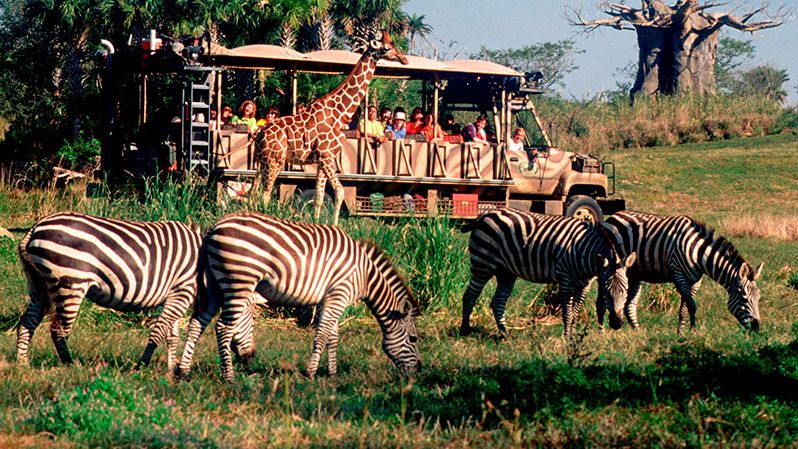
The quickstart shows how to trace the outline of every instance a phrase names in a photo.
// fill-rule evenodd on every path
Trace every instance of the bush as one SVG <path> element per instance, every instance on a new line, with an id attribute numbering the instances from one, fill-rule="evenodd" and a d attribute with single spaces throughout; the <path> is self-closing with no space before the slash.
<path id="1" fill-rule="evenodd" d="M 71 141 L 64 140 L 64 142 L 55 156 L 56 165 L 64 165 L 73 170 L 80 171 L 84 171 L 93 167 L 101 153 L 101 143 L 98 139 L 84 137 L 82 132 L 75 140 Z"/>
<path id="2" fill-rule="evenodd" d="M 63 435 L 88 446 L 132 445 L 158 447 L 181 445 L 201 446 L 201 441 L 182 426 L 182 421 L 175 416 L 178 412 L 171 402 L 151 395 L 142 387 L 136 387 L 115 374 L 102 371 L 86 385 L 64 390 L 54 398 L 46 400 L 32 409 L 27 422 L 36 432 L 48 432 L 58 435 Z"/>
<path id="3" fill-rule="evenodd" d="M 705 97 L 639 97 L 631 104 L 628 99 L 614 98 L 609 101 L 599 98 L 587 101 L 566 101 L 559 98 L 543 97 L 536 102 L 545 126 L 551 129 L 550 136 L 559 147 L 584 152 L 598 152 L 621 148 L 631 148 L 672 145 L 768 134 L 798 126 L 798 113 L 785 111 L 775 102 L 762 98 L 717 95 Z M 529 129 L 531 123 L 530 117 L 521 117 Z"/>

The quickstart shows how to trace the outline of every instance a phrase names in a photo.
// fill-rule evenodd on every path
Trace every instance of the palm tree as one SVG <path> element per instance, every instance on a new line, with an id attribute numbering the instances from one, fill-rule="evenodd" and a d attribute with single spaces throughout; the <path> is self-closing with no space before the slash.
<path id="1" fill-rule="evenodd" d="M 741 95 L 758 95 L 780 103 L 786 99 L 787 93 L 784 85 L 790 80 L 786 70 L 780 69 L 765 65 L 752 68 L 741 73 L 738 90 Z"/>
<path id="2" fill-rule="evenodd" d="M 271 0 L 268 4 L 271 13 L 280 24 L 281 29 L 280 38 L 280 43 L 283 47 L 294 48 L 296 45 L 296 29 L 301 26 L 312 22 L 315 17 L 327 11 L 329 5 L 328 0 Z"/>
<path id="3" fill-rule="evenodd" d="M 425 15 L 420 15 L 412 14 L 407 21 L 407 30 L 410 36 L 410 48 L 409 53 L 413 55 L 416 41 L 416 34 L 420 39 L 426 40 L 426 37 L 431 33 L 433 28 L 428 24 L 424 22 Z"/>
<path id="4" fill-rule="evenodd" d="M 393 31 L 399 22 L 404 22 L 404 15 L 401 11 L 401 7 L 405 0 L 333 0 L 330 9 L 331 14 L 338 23 L 342 24 L 347 35 L 353 36 L 366 29 L 372 28 L 376 25 Z"/>

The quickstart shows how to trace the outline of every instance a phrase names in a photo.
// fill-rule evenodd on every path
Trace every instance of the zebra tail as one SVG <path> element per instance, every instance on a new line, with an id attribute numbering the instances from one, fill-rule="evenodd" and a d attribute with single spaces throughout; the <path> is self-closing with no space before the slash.
<path id="1" fill-rule="evenodd" d="M 18 246 L 18 250 L 20 261 L 29 284 L 29 291 L 32 292 L 36 289 L 40 289 L 44 284 L 44 280 L 32 260 L 27 250 L 28 245 L 36 228 L 35 224 L 26 234 L 20 242 Z M 41 302 L 40 307 L 44 310 L 49 310 L 50 305 L 49 298 L 45 291 L 38 297 Z M 33 301 L 33 295 L 30 300 Z M 20 320 L 25 316 L 23 315 Z"/>

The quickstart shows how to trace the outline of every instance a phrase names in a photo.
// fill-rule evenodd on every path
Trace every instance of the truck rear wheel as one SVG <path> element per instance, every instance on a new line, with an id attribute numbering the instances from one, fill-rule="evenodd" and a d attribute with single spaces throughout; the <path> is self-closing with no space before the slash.
<path id="1" fill-rule="evenodd" d="M 305 189 L 301 190 L 297 189 L 294 199 L 294 209 L 301 213 L 313 213 L 315 202 L 315 189 Z M 323 211 L 327 213 L 331 213 L 334 206 L 334 202 L 331 196 L 325 192 L 323 198 Z"/>
<path id="2" fill-rule="evenodd" d="M 603 214 L 601 209 L 597 202 L 592 197 L 581 195 L 576 195 L 569 198 L 565 206 L 565 216 L 573 217 L 583 221 L 594 223 L 598 223 L 603 221 Z"/>

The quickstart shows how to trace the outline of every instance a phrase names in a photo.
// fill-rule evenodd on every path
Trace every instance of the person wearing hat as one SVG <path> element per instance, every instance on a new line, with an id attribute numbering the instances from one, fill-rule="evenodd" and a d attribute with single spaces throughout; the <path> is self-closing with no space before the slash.
<path id="1" fill-rule="evenodd" d="M 403 139 L 406 137 L 407 131 L 405 124 L 406 124 L 406 116 L 405 112 L 402 107 L 397 107 L 393 114 L 393 118 L 392 123 L 387 126 L 385 130 L 387 136 L 391 139 Z"/>

